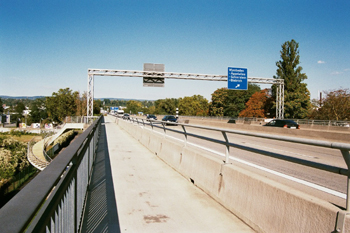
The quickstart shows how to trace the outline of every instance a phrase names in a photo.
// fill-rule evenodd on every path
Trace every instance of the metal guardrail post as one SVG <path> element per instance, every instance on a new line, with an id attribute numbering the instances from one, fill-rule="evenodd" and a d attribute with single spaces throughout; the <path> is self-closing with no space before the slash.
<path id="1" fill-rule="evenodd" d="M 160 123 L 162 124 L 164 133 L 164 136 L 166 136 L 166 132 L 165 123 L 164 122 Z"/>
<path id="2" fill-rule="evenodd" d="M 226 155 L 225 159 L 225 163 L 228 163 L 229 161 L 230 151 L 230 147 L 228 138 L 226 132 L 222 131 L 220 132 L 222 133 L 224 138 L 226 142 L 225 147 L 226 145 L 226 151 L 225 155 Z"/>
<path id="3" fill-rule="evenodd" d="M 187 144 L 187 132 L 184 125 L 181 125 L 184 132 L 185 138 L 185 147 Z"/>
<path id="4" fill-rule="evenodd" d="M 346 211 L 349 212 L 350 204 L 350 197 L 349 199 L 350 193 L 350 171 L 349 173 L 350 169 L 350 155 L 349 150 L 341 150 L 341 152 L 346 163 L 348 168 L 347 181 L 347 190 L 346 207 Z"/>

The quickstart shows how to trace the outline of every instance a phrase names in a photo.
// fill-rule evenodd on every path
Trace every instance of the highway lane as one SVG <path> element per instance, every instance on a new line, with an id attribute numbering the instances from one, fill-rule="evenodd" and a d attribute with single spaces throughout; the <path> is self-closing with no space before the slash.
<path id="1" fill-rule="evenodd" d="M 348 179 L 344 176 L 297 164 L 239 149 L 234 148 L 230 148 L 231 163 L 264 176 L 293 188 L 325 200 L 338 206 L 345 207 L 346 180 Z M 234 134 L 228 134 L 229 141 L 240 145 L 293 157 L 338 167 L 347 168 L 344 160 L 341 154 L 340 150 L 311 146 L 300 144 L 246 136 Z M 191 137 L 188 137 L 188 143 L 202 147 L 224 156 L 225 152 L 225 146 Z M 210 131 L 201 129 L 186 127 L 186 132 L 222 140 L 224 140 L 221 132 Z M 167 130 L 167 136 L 183 140 L 184 136 Z M 167 126 L 170 128 L 182 131 L 181 126 Z M 163 130 L 155 128 L 156 132 L 163 133 Z"/>

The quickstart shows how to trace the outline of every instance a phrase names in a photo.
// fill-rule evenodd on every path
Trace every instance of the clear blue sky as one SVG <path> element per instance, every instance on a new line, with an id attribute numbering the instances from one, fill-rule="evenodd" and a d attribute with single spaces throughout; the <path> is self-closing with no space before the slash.
<path id="1" fill-rule="evenodd" d="M 280 58 L 281 44 L 294 38 L 299 43 L 300 65 L 308 77 L 306 82 L 312 98 L 316 98 L 319 91 L 350 87 L 350 0 L 289 1 L 257 0 L 238 1 L 202 0 L 174 0 L 170 1 L 152 0 L 101 0 L 97 1 L 19 0 L 0 0 L 0 95 L 21 96 L 51 95 L 60 89 L 68 87 L 74 91 L 87 91 L 87 68 L 130 70 L 143 70 L 143 63 L 164 63 L 166 72 L 176 72 L 227 75 L 227 67 L 239 67 L 248 68 L 248 77 L 259 77 L 272 78 L 276 73 L 276 63 Z M 227 87 L 227 83 L 221 82 L 176 80 L 166 79 L 164 88 L 142 87 L 142 78 L 108 77 L 95 77 L 95 98 L 126 98 L 147 99 L 176 98 L 198 94 L 203 96 L 210 101 L 212 93 L 218 88 Z"/>

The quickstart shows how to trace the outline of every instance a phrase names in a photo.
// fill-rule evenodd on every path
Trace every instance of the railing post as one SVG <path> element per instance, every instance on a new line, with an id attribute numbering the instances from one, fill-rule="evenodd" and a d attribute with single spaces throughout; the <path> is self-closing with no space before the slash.
<path id="1" fill-rule="evenodd" d="M 350 191 L 350 155 L 349 150 L 341 150 L 341 152 L 346 163 L 348 168 L 347 181 L 347 190 L 346 207 L 346 211 L 349 212 L 350 204 L 350 197 L 349 199 Z"/>
<path id="2" fill-rule="evenodd" d="M 222 131 L 221 131 L 226 142 L 225 147 L 226 145 L 226 150 L 225 163 L 228 163 L 229 161 L 230 149 L 229 142 L 226 132 Z"/>
<path id="3" fill-rule="evenodd" d="M 161 122 L 162 126 L 163 126 L 164 136 L 165 138 L 166 132 L 165 123 L 163 122 Z"/>
<path id="4" fill-rule="evenodd" d="M 185 147 L 187 144 L 187 132 L 184 125 L 181 125 L 184 132 L 185 138 Z"/>

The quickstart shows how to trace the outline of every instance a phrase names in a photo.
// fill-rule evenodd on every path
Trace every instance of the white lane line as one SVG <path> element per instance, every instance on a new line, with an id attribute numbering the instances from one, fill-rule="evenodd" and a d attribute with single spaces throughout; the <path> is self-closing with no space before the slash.
<path id="1" fill-rule="evenodd" d="M 252 143 L 248 143 L 244 142 L 244 144 L 254 146 L 252 147 L 266 149 L 275 151 L 289 154 L 298 156 L 303 157 L 311 158 L 314 159 L 318 159 L 318 157 L 312 156 L 307 155 L 298 153 L 292 152 L 285 150 L 278 149 L 265 146 L 253 144 Z"/>
<path id="2" fill-rule="evenodd" d="M 307 186 L 327 193 L 345 199 L 347 198 L 347 195 L 343 193 L 324 187 L 310 182 L 293 177 L 273 170 L 254 164 L 241 159 L 240 159 L 230 156 L 230 160 L 231 159 L 238 162 L 264 171 L 275 175 Z M 187 142 L 187 144 L 203 149 L 223 157 L 225 157 L 225 154 L 216 151 L 199 145 L 193 143 Z M 166 137 L 183 142 L 185 141 L 168 135 L 166 135 Z M 165 134 L 156 131 L 152 131 L 163 135 Z"/>

